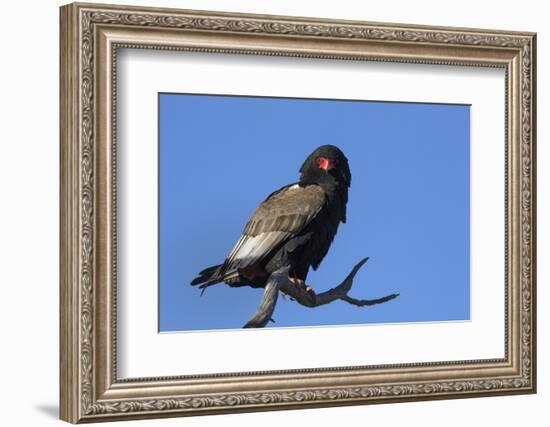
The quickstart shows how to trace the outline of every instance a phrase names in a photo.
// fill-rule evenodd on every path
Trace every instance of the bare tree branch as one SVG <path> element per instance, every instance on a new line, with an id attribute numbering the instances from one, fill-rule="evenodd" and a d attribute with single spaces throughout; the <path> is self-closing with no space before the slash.
<path id="1" fill-rule="evenodd" d="M 246 328 L 256 328 L 265 327 L 271 318 L 273 312 L 276 304 L 279 292 L 279 284 L 283 279 L 284 274 L 288 279 L 288 268 L 282 269 L 276 271 L 271 274 L 265 287 L 263 297 L 260 306 L 254 315 L 243 327 Z"/>
<path id="2" fill-rule="evenodd" d="M 392 294 L 376 299 L 359 299 L 353 298 L 347 295 L 351 289 L 355 275 L 366 262 L 369 258 L 365 258 L 358 262 L 348 275 L 339 285 L 320 294 L 316 294 L 308 290 L 305 285 L 298 285 L 290 281 L 288 274 L 289 267 L 285 267 L 273 272 L 269 278 L 265 288 L 261 305 L 255 314 L 244 327 L 247 328 L 253 328 L 264 327 L 271 318 L 277 301 L 278 290 L 287 295 L 300 304 L 311 308 L 331 303 L 336 300 L 341 300 L 353 305 L 361 307 L 379 304 L 392 300 L 400 295 L 397 293 Z"/>

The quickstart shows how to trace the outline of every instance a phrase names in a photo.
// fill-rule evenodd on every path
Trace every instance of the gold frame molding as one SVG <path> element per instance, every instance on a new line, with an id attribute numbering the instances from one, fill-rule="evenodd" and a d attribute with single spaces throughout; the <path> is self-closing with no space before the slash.
<path id="1" fill-rule="evenodd" d="M 526 393 L 536 392 L 536 257 L 535 82 L 536 37 L 534 33 L 331 20 L 77 3 L 61 7 L 60 64 L 61 213 L 60 230 L 60 418 L 71 423 L 300 408 Z M 506 212 L 505 355 L 504 359 L 261 372 L 117 380 L 116 369 L 116 128 L 116 52 L 119 47 L 180 50 L 338 59 L 501 67 L 506 70 L 506 140 L 504 145 L 506 154 Z"/>

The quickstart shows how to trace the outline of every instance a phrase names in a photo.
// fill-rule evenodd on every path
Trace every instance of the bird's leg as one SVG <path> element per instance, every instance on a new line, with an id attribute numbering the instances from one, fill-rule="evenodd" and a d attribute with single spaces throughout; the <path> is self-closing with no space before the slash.
<path id="1" fill-rule="evenodd" d="M 302 283 L 304 282 L 299 279 L 299 278 L 291 276 L 292 275 L 289 275 L 289 279 L 293 284 L 298 285 L 299 285 L 301 281 Z"/>
<path id="2" fill-rule="evenodd" d="M 315 298 L 316 294 L 312 287 L 308 285 L 302 280 L 296 277 L 293 277 L 289 275 L 289 280 L 294 284 L 303 288 L 307 292 L 314 298 Z"/>

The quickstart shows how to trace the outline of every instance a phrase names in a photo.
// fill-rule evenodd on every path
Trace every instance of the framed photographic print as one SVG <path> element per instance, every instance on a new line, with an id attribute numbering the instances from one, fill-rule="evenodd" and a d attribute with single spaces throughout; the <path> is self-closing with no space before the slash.
<path id="1" fill-rule="evenodd" d="M 61 419 L 74 423 L 84 422 L 527 393 L 536 391 L 536 330 L 535 33 L 436 27 L 76 3 L 61 7 L 61 345 L 60 349 Z"/>

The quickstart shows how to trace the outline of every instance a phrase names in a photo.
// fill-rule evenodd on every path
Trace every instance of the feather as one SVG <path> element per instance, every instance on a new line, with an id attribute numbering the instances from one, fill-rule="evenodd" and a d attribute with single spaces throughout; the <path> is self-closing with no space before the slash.
<path id="1" fill-rule="evenodd" d="M 293 184 L 271 194 L 256 210 L 246 225 L 242 235 L 224 263 L 220 273 L 224 276 L 236 270 L 248 267 L 261 261 L 290 238 L 296 236 L 321 209 L 325 201 L 324 191 L 321 187 L 313 185 L 303 187 Z"/>

